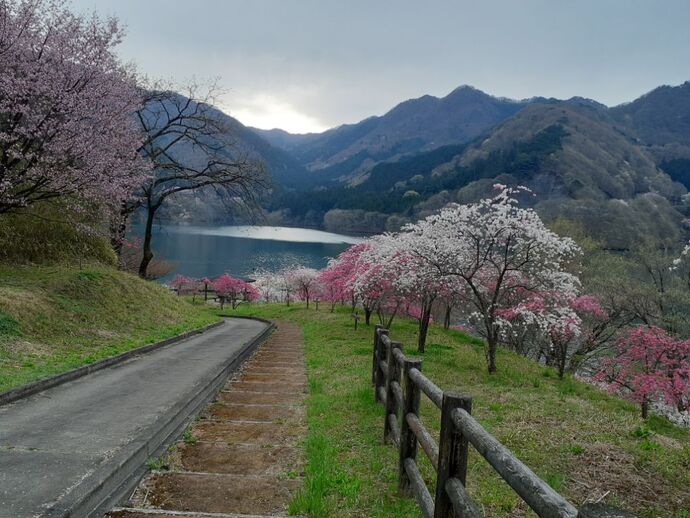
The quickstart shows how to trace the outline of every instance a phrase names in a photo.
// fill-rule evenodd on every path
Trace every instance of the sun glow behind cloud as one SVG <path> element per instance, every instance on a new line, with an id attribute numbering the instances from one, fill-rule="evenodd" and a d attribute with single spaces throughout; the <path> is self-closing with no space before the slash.
<path id="1" fill-rule="evenodd" d="M 289 103 L 267 94 L 257 94 L 242 98 L 231 94 L 225 96 L 222 108 L 245 125 L 263 129 L 279 128 L 292 133 L 300 133 L 321 132 L 329 128 L 316 118 L 300 112 Z"/>

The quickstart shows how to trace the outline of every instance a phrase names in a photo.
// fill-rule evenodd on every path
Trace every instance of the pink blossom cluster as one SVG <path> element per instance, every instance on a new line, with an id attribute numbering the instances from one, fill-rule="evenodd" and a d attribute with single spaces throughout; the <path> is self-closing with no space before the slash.
<path id="1" fill-rule="evenodd" d="M 257 300 L 260 295 L 259 291 L 250 283 L 225 273 L 211 281 L 213 288 L 221 303 L 222 308 L 226 301 L 230 301 L 234 310 L 240 303 Z"/>
<path id="2" fill-rule="evenodd" d="M 668 404 L 674 406 L 681 411 L 690 409 L 690 340 L 682 340 L 674 338 L 665 331 L 657 327 L 638 326 L 630 329 L 620 335 L 614 345 L 614 355 L 604 359 L 599 372 L 595 375 L 595 380 L 607 383 L 611 391 L 617 392 L 642 405 L 645 414 L 647 405 L 657 399 L 662 399 Z"/>
<path id="3" fill-rule="evenodd" d="M 44 0 L 21 0 L 14 2 L 0 2 L 0 146 L 3 158 L 0 167 L 0 213 L 27 206 L 38 201 L 56 198 L 94 201 L 103 204 L 119 203 L 133 188 L 141 183 L 148 169 L 137 153 L 143 139 L 132 116 L 142 101 L 134 71 L 120 63 L 114 50 L 124 35 L 115 19 L 101 20 L 95 16 L 85 17 L 71 13 L 63 3 Z"/>

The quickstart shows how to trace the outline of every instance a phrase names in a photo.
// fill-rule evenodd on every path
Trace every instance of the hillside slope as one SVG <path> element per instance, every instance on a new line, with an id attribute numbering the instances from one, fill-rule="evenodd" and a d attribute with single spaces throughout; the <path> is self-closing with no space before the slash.
<path id="1" fill-rule="evenodd" d="M 678 86 L 661 86 L 629 103 L 623 104 L 610 109 L 611 116 L 622 126 L 628 129 L 644 143 L 650 145 L 662 145 L 674 143 L 690 146 L 690 80 Z"/>
<path id="2" fill-rule="evenodd" d="M 526 163 L 523 169 L 506 164 L 502 175 L 466 186 L 457 194 L 460 200 L 474 198 L 480 192 L 488 192 L 490 183 L 497 179 L 504 183 L 525 184 L 535 192 L 534 204 L 543 216 L 550 220 L 561 217 L 580 221 L 594 237 L 604 240 L 611 248 L 625 248 L 636 236 L 651 235 L 661 238 L 676 240 L 682 237 L 680 226 L 683 216 L 678 210 L 686 190 L 657 167 L 652 156 L 645 149 L 617 130 L 606 111 L 586 106 L 560 103 L 532 105 L 497 127 L 486 140 L 464 152 L 456 161 L 456 166 L 471 168 L 493 157 L 509 155 L 518 143 L 535 139 L 538 134 L 550 128 L 560 128 L 562 135 L 559 146 L 541 157 L 534 163 Z M 518 155 L 513 162 L 519 164 L 522 157 Z"/>
<path id="3" fill-rule="evenodd" d="M 135 276 L 105 267 L 76 268 L 61 266 L 20 266 L 12 267 L 0 264 L 0 392 L 20 384 L 61 372 L 208 324 L 219 319 L 210 312 L 173 295 L 159 284 L 142 280 Z"/>

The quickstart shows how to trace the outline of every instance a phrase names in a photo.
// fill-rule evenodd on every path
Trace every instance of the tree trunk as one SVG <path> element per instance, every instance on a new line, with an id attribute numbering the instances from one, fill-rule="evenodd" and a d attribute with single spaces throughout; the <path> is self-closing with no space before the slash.
<path id="1" fill-rule="evenodd" d="M 370 324 L 370 320 L 372 313 L 372 309 L 367 307 L 364 307 L 365 315 L 365 323 L 368 327 Z"/>
<path id="2" fill-rule="evenodd" d="M 127 222 L 129 215 L 123 209 L 120 213 L 119 218 L 111 224 L 111 245 L 118 259 L 118 266 L 121 266 L 120 261 L 121 255 L 126 233 Z"/>
<path id="3" fill-rule="evenodd" d="M 643 419 L 647 419 L 648 417 L 649 408 L 649 404 L 647 400 L 646 400 L 641 403 L 641 416 Z"/>
<path id="4" fill-rule="evenodd" d="M 564 353 L 558 360 L 558 373 L 559 379 L 563 379 L 565 370 L 566 370 L 566 362 L 567 360 Z"/>
<path id="5" fill-rule="evenodd" d="M 487 349 L 486 353 L 488 368 L 488 372 L 491 374 L 497 372 L 496 362 L 497 342 L 497 337 L 492 332 L 487 338 Z"/>
<path id="6" fill-rule="evenodd" d="M 418 351 L 424 354 L 427 337 L 430 319 L 431 315 L 432 305 L 431 303 L 423 305 L 421 317 L 419 321 Z"/>
<path id="7" fill-rule="evenodd" d="M 306 309 L 309 309 L 309 304 L 310 300 L 308 295 L 305 297 L 306 301 Z"/>
<path id="8" fill-rule="evenodd" d="M 147 211 L 147 217 L 143 245 L 143 253 L 141 262 L 139 268 L 139 277 L 146 279 L 147 277 L 147 270 L 150 263 L 153 258 L 153 253 L 151 249 L 152 235 L 152 231 L 155 214 L 155 209 L 149 207 Z"/>
<path id="9" fill-rule="evenodd" d="M 452 308 L 449 304 L 445 310 L 443 326 L 445 330 L 449 329 L 450 325 Z"/>

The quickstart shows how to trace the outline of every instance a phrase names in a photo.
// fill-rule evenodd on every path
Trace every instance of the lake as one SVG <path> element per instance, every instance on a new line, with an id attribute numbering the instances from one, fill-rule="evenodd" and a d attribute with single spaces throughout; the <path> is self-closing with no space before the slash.
<path id="1" fill-rule="evenodd" d="M 259 226 L 191 226 L 157 225 L 154 229 L 153 249 L 158 258 L 163 258 L 174 264 L 175 269 L 166 279 L 178 273 L 193 277 L 214 277 L 226 272 L 234 276 L 249 277 L 257 270 L 275 271 L 294 264 L 299 264 L 319 269 L 325 266 L 329 258 L 336 256 L 352 244 L 360 242 L 361 238 L 302 228 Z M 132 232 L 141 236 L 141 226 L 135 225 Z"/>

